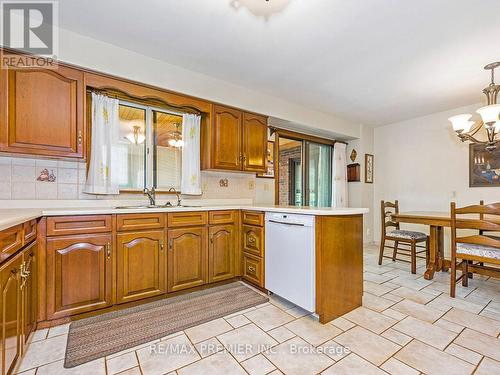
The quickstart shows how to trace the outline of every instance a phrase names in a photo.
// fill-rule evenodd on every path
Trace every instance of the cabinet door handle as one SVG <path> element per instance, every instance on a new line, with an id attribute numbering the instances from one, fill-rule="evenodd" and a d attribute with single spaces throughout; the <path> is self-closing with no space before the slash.
<path id="1" fill-rule="evenodd" d="M 248 236 L 248 243 L 251 244 L 255 244 L 256 242 L 256 238 L 253 236 Z"/>
<path id="2" fill-rule="evenodd" d="M 112 244 L 108 243 L 106 245 L 106 250 L 107 258 L 110 259 L 111 257 L 111 245 Z"/>
<path id="3" fill-rule="evenodd" d="M 169 249 L 172 249 L 173 247 L 173 239 L 169 239 Z"/>
<path id="4" fill-rule="evenodd" d="M 255 272 L 256 270 L 256 268 L 252 266 L 249 266 L 248 269 L 250 272 Z"/>
<path id="5" fill-rule="evenodd" d="M 211 235 L 210 237 L 210 243 L 212 243 L 213 245 L 214 239 L 213 237 L 215 236 Z"/>
<path id="6" fill-rule="evenodd" d="M 163 251 L 164 249 L 164 245 L 163 240 L 160 240 L 160 250 Z"/>
<path id="7" fill-rule="evenodd" d="M 78 136 L 77 141 L 78 139 L 78 144 L 81 145 L 82 143 L 83 138 L 82 136 L 82 132 L 80 129 L 78 132 Z"/>

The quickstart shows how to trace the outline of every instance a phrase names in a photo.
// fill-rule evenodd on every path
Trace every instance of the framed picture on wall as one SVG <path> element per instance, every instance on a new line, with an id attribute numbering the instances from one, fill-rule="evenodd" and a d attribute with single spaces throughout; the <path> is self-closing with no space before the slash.
<path id="1" fill-rule="evenodd" d="M 257 174 L 257 177 L 264 178 L 273 178 L 275 177 L 274 172 L 274 141 L 268 141 L 267 143 L 266 164 L 266 173 L 262 174 Z"/>
<path id="2" fill-rule="evenodd" d="M 373 183 L 374 161 L 374 156 L 371 154 L 365 154 L 365 183 Z"/>
<path id="3" fill-rule="evenodd" d="M 485 149 L 485 145 L 477 144 L 469 144 L 469 187 L 500 187 L 500 148 L 493 151 L 488 151 Z"/>

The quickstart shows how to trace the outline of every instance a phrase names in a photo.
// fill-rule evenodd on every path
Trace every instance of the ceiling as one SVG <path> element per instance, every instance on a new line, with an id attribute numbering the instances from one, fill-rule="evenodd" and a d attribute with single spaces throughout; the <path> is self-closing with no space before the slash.
<path id="1" fill-rule="evenodd" d="M 500 60 L 500 0 L 421 0 L 417 1 L 383 0 L 272 0 L 267 4 L 262 0 L 149 0 L 140 2 L 131 0 L 64 0 L 59 3 L 61 27 L 186 68 L 315 109 L 368 125 L 382 125 L 482 101 L 481 89 L 489 83 L 489 75 L 481 69 L 487 63 Z M 267 15 L 263 3 L 272 7 Z"/>

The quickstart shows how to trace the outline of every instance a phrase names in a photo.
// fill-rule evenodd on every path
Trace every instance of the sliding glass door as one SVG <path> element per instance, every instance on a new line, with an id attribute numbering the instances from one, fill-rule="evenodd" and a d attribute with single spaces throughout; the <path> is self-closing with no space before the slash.
<path id="1" fill-rule="evenodd" d="M 277 196 L 279 205 L 309 206 L 318 207 L 330 207 L 332 194 L 332 146 L 318 143 L 302 139 L 296 139 L 279 136 L 278 139 L 278 189 Z"/>

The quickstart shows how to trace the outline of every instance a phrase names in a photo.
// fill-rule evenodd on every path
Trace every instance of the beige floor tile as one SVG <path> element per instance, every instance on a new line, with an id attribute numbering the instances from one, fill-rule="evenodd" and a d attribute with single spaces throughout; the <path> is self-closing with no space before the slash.
<path id="1" fill-rule="evenodd" d="M 32 370 L 28 370 L 21 373 L 17 373 L 17 375 L 35 375 L 37 369 L 30 369 Z"/>
<path id="2" fill-rule="evenodd" d="M 213 320 L 206 323 L 189 328 L 184 331 L 185 333 L 193 343 L 196 343 L 207 340 L 207 339 L 218 335 L 231 330 L 234 328 L 225 320 L 219 317 L 219 319 Z"/>
<path id="3" fill-rule="evenodd" d="M 372 375 L 386 375 L 386 373 L 375 366 L 369 362 L 356 355 L 352 353 L 341 360 L 332 366 L 322 373 L 324 375 L 351 375 L 355 374 Z"/>
<path id="4" fill-rule="evenodd" d="M 393 329 L 394 328 L 389 328 L 389 329 L 382 333 L 381 336 L 392 341 L 397 344 L 404 346 L 410 342 L 413 338 Z"/>
<path id="5" fill-rule="evenodd" d="M 393 327 L 394 329 L 419 340 L 436 348 L 442 350 L 451 342 L 456 338 L 457 333 L 449 331 L 440 327 L 435 326 L 430 323 L 411 317 L 407 317 Z"/>
<path id="6" fill-rule="evenodd" d="M 138 350 L 144 348 L 148 348 L 155 345 L 161 341 L 159 340 L 154 340 L 149 342 L 138 345 L 134 347 L 128 348 L 116 353 L 111 354 L 106 357 L 108 359 L 112 359 L 112 358 L 120 356 L 124 354 Z M 183 332 L 179 332 L 181 333 L 176 334 L 176 336 L 183 334 Z"/>
<path id="7" fill-rule="evenodd" d="M 495 320 L 482 316 L 468 312 L 464 310 L 460 310 L 456 308 L 451 308 L 442 318 L 462 326 L 464 326 L 491 336 L 497 337 L 500 333 L 500 321 Z"/>
<path id="8" fill-rule="evenodd" d="M 216 337 L 213 337 L 209 339 L 194 345 L 196 349 L 202 358 L 204 358 L 208 356 L 216 353 L 222 350 L 224 350 L 224 346 L 218 341 Z"/>
<path id="9" fill-rule="evenodd" d="M 280 343 L 286 341 L 295 336 L 295 334 L 285 327 L 281 325 L 281 327 L 276 328 L 267 332 L 267 333 Z"/>
<path id="10" fill-rule="evenodd" d="M 402 286 L 413 289 L 418 290 L 422 289 L 432 284 L 432 281 L 423 279 L 424 278 L 414 279 L 413 278 L 406 276 L 398 276 L 398 277 L 391 280 L 390 282 L 397 285 Z"/>
<path id="11" fill-rule="evenodd" d="M 412 316 L 418 319 L 432 323 L 440 318 L 443 314 L 443 312 L 429 307 L 425 305 L 415 302 L 411 300 L 406 299 L 392 306 L 392 309 L 407 315 Z"/>
<path id="12" fill-rule="evenodd" d="M 363 290 L 377 296 L 380 296 L 389 292 L 398 287 L 396 286 L 389 286 L 368 281 L 363 282 L 364 288 Z"/>
<path id="13" fill-rule="evenodd" d="M 462 346 L 452 343 L 445 349 L 445 353 L 446 352 L 453 355 L 474 365 L 477 365 L 483 357 L 479 354 L 463 347 Z"/>
<path id="14" fill-rule="evenodd" d="M 267 349 L 279 343 L 257 326 L 254 324 L 249 324 L 223 334 L 217 337 L 219 340 L 236 359 L 240 362 L 254 356 Z"/>
<path id="15" fill-rule="evenodd" d="M 232 314 L 223 317 L 226 319 L 226 320 L 233 317 L 244 314 L 251 311 L 257 309 L 254 307 L 250 307 L 250 308 L 236 312 Z"/>
<path id="16" fill-rule="evenodd" d="M 356 324 L 368 329 L 376 333 L 381 333 L 396 323 L 398 321 L 382 314 L 363 307 L 360 307 L 342 316 Z"/>
<path id="17" fill-rule="evenodd" d="M 264 375 L 275 370 L 276 368 L 270 361 L 261 354 L 258 355 L 249 359 L 245 361 L 241 362 L 241 364 L 247 372 L 251 375 Z"/>
<path id="18" fill-rule="evenodd" d="M 484 305 L 480 305 L 470 302 L 464 300 L 457 297 L 456 298 L 452 298 L 447 295 L 440 295 L 435 299 L 427 305 L 432 307 L 437 306 L 446 306 L 458 308 L 462 310 L 468 311 L 477 314 L 486 306 Z"/>
<path id="19" fill-rule="evenodd" d="M 499 374 L 500 372 L 500 362 L 495 361 L 491 359 L 485 357 L 480 364 L 477 369 L 475 373 L 475 375 L 486 375 Z"/>
<path id="20" fill-rule="evenodd" d="M 64 361 L 60 361 L 54 362 L 38 368 L 36 373 L 40 375 L 80 375 L 84 374 L 101 375 L 106 375 L 105 360 L 102 358 L 86 363 L 76 367 L 66 369 L 64 366 Z"/>
<path id="21" fill-rule="evenodd" d="M 355 324 L 348 320 L 342 317 L 338 317 L 329 323 L 340 329 L 343 331 L 345 331 L 354 327 L 356 325 Z"/>
<path id="22" fill-rule="evenodd" d="M 245 314 L 246 317 L 265 331 L 272 329 L 287 323 L 295 319 L 293 317 L 282 310 L 273 305 L 269 305 L 269 306 L 251 311 Z"/>
<path id="23" fill-rule="evenodd" d="M 400 346 L 368 330 L 358 326 L 336 337 L 335 341 L 348 348 L 353 352 L 376 365 L 379 366 L 400 349 Z"/>
<path id="24" fill-rule="evenodd" d="M 45 328 L 47 329 L 36 330 L 35 333 L 34 331 L 30 338 L 30 342 L 34 342 L 46 339 L 49 329 Z"/>
<path id="25" fill-rule="evenodd" d="M 287 313 L 295 318 L 298 318 L 311 314 L 311 312 L 297 306 L 293 308 L 285 311 Z"/>
<path id="26" fill-rule="evenodd" d="M 251 323 L 249 319 L 245 316 L 243 315 L 238 315 L 231 318 L 226 319 L 226 320 L 232 327 L 237 328 L 238 328 L 246 324 L 247 324 Z"/>
<path id="27" fill-rule="evenodd" d="M 65 355 L 67 336 L 63 335 L 64 336 L 58 336 L 41 341 L 34 342 L 28 346 L 26 353 L 22 359 L 17 370 L 20 372 L 41 366 L 45 364 L 64 359 Z"/>
<path id="28" fill-rule="evenodd" d="M 393 295 L 391 291 L 391 293 L 387 293 L 383 295 L 384 298 L 392 301 L 396 303 L 397 302 L 399 302 L 403 300 L 403 298 L 394 294 Z"/>
<path id="29" fill-rule="evenodd" d="M 288 375 L 313 375 L 319 373 L 334 363 L 329 357 L 319 352 L 312 346 L 300 338 L 296 337 L 275 347 L 272 351 L 266 352 L 264 354 L 279 370 Z"/>
<path id="30" fill-rule="evenodd" d="M 500 361 L 500 339 L 489 336 L 482 333 L 477 332 L 470 329 L 466 328 L 459 336 L 455 341 L 455 343 L 469 349 L 491 358 Z"/>
<path id="31" fill-rule="evenodd" d="M 457 324 L 441 318 L 432 324 L 456 333 L 459 333 L 466 328 Z"/>
<path id="32" fill-rule="evenodd" d="M 397 353 L 396 352 L 395 358 L 415 369 L 428 375 L 443 375 L 444 372 L 448 375 L 460 375 L 471 374 L 474 370 L 475 366 L 472 365 L 451 355 L 423 343 L 417 340 L 414 340 Z"/>
<path id="33" fill-rule="evenodd" d="M 66 335 L 69 331 L 70 322 L 66 324 L 60 325 L 50 328 L 48 334 L 48 338 L 57 336 L 62 335 Z"/>
<path id="34" fill-rule="evenodd" d="M 200 361 L 191 364 L 176 371 L 180 375 L 201 375 L 224 374 L 245 375 L 246 373 L 242 367 L 238 363 L 229 353 L 223 351 L 205 358 Z"/>
<path id="35" fill-rule="evenodd" d="M 340 360 L 351 353 L 350 349 L 343 346 L 334 340 L 331 340 L 318 347 L 321 352 L 326 355 L 332 359 L 336 362 Z"/>
<path id="36" fill-rule="evenodd" d="M 383 311 L 382 314 L 392 318 L 398 321 L 402 320 L 407 317 L 407 315 L 395 310 L 391 308 L 388 309 Z"/>
<path id="37" fill-rule="evenodd" d="M 395 302 L 387 299 L 383 297 L 376 296 L 369 293 L 364 293 L 362 299 L 362 305 L 373 310 L 380 312 L 386 309 L 395 304 Z"/>
<path id="38" fill-rule="evenodd" d="M 277 295 L 273 294 L 274 295 L 269 296 L 269 302 L 279 308 L 285 311 L 293 308 L 297 306 L 296 305 L 289 301 Z"/>
<path id="39" fill-rule="evenodd" d="M 394 278 L 395 276 L 390 275 L 386 274 L 379 274 L 368 272 L 364 272 L 363 275 L 363 280 L 368 281 L 376 283 L 381 284 L 390 280 Z"/>
<path id="40" fill-rule="evenodd" d="M 380 368 L 392 375 L 418 375 L 420 372 L 416 370 L 401 362 L 396 359 L 392 358 L 391 358 L 385 362 Z"/>
<path id="41" fill-rule="evenodd" d="M 397 289 L 392 291 L 391 293 L 400 297 L 411 300 L 417 303 L 424 304 L 428 303 L 429 302 L 436 297 L 435 295 L 427 293 L 424 291 L 417 291 L 417 290 L 405 287 L 401 287 Z"/>
<path id="42" fill-rule="evenodd" d="M 146 347 L 137 351 L 140 366 L 144 375 L 161 375 L 177 369 L 192 363 L 200 359 L 200 357 L 186 335 L 183 334 L 155 344 L 154 348 Z"/>
<path id="43" fill-rule="evenodd" d="M 302 338 L 311 344 L 317 346 L 333 338 L 342 332 L 340 329 L 330 324 L 321 324 L 318 319 L 311 315 L 308 315 L 287 324 L 285 327 L 298 336 Z"/>
<path id="44" fill-rule="evenodd" d="M 141 371 L 139 367 L 135 367 L 124 371 L 118 374 L 121 375 L 142 375 Z M 166 374 L 169 375 L 176 375 L 174 374 Z"/>
<path id="45" fill-rule="evenodd" d="M 106 363 L 108 375 L 116 374 L 131 368 L 138 366 L 138 361 L 135 352 L 130 352 L 123 355 L 107 360 Z"/>

